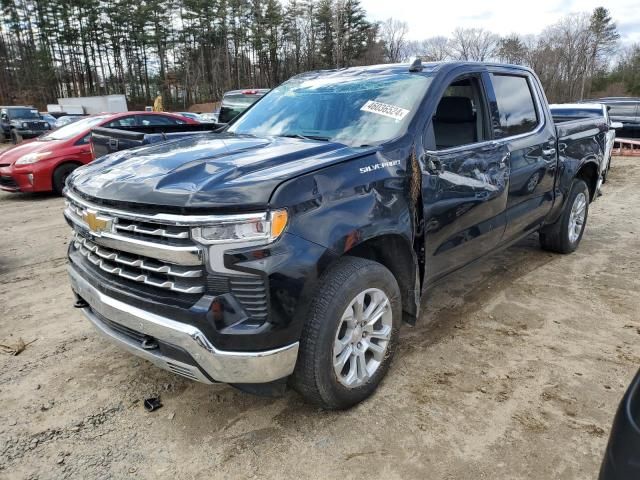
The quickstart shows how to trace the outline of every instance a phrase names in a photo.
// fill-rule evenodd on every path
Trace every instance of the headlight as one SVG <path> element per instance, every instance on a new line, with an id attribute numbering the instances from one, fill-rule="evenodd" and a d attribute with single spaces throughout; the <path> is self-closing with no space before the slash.
<path id="1" fill-rule="evenodd" d="M 15 163 L 17 165 L 23 165 L 32 164 L 37 162 L 50 155 L 52 153 L 47 151 L 48 152 L 42 152 L 32 153 L 24 155 L 18 159 Z"/>
<path id="2" fill-rule="evenodd" d="M 204 244 L 233 243 L 237 242 L 252 243 L 269 243 L 277 239 L 283 232 L 287 224 L 288 219 L 287 210 L 278 210 L 268 213 L 240 215 L 235 215 L 222 219 L 219 223 L 205 226 L 197 227 L 192 230 L 192 237 L 198 242 Z"/>
<path id="3" fill-rule="evenodd" d="M 28 129 L 28 124 L 24 122 L 22 124 L 22 128 L 26 129 L 27 127 Z"/>

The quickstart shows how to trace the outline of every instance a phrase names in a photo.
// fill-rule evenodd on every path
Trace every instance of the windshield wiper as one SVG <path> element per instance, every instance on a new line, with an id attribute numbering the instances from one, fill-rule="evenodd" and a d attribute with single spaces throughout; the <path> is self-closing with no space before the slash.
<path id="1" fill-rule="evenodd" d="M 328 137 L 313 135 L 305 135 L 297 133 L 293 133 L 289 134 L 282 134 L 278 136 L 289 138 L 295 138 L 307 140 L 329 141 L 331 139 Z"/>

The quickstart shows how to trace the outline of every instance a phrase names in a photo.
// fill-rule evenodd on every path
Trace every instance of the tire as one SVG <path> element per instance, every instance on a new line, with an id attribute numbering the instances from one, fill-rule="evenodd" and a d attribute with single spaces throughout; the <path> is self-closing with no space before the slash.
<path id="1" fill-rule="evenodd" d="M 14 130 L 12 130 L 11 133 L 11 140 L 12 144 L 16 145 L 22 142 L 23 140 L 22 136 L 19 134 Z"/>
<path id="2" fill-rule="evenodd" d="M 326 409 L 346 409 L 371 396 L 388 371 L 396 345 L 402 312 L 400 291 L 396 280 L 389 270 L 377 262 L 355 257 L 343 257 L 322 276 L 316 296 L 312 301 L 307 321 L 302 332 L 297 363 L 292 379 L 293 386 L 306 400 Z M 379 318 L 370 327 L 355 323 L 353 316 L 358 317 L 356 308 L 353 303 L 361 299 L 365 316 L 369 305 L 375 313 L 380 313 L 374 305 L 383 305 L 385 297 L 388 305 L 380 315 L 372 315 L 368 318 Z M 342 358 L 347 360 L 342 368 L 333 364 Z"/>
<path id="3" fill-rule="evenodd" d="M 53 191 L 58 195 L 62 195 L 62 191 L 65 185 L 66 180 L 70 173 L 74 170 L 80 165 L 72 163 L 66 163 L 57 167 L 53 173 L 52 182 Z"/>
<path id="4" fill-rule="evenodd" d="M 588 218 L 589 200 L 589 190 L 586 183 L 580 179 L 574 179 L 561 216 L 555 223 L 542 229 L 539 236 L 541 247 L 546 250 L 558 253 L 566 254 L 575 251 L 581 241 Z"/>

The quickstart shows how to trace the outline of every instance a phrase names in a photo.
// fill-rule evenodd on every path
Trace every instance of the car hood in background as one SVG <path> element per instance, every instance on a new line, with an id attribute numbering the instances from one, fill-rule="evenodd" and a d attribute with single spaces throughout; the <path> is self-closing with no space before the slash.
<path id="1" fill-rule="evenodd" d="M 221 133 L 199 135 L 179 140 L 114 153 L 76 170 L 71 176 L 68 184 L 76 191 L 87 196 L 110 201 L 188 208 L 230 208 L 237 210 L 255 210 L 266 206 L 275 188 L 284 181 L 302 173 L 373 152 L 374 148 L 351 148 L 339 143 L 292 138 L 233 135 Z"/>
<path id="2" fill-rule="evenodd" d="M 61 141 L 49 141 L 27 140 L 7 150 L 0 152 L 0 166 L 12 165 L 22 156 L 32 153 L 39 153 L 51 151 L 58 147 Z"/>

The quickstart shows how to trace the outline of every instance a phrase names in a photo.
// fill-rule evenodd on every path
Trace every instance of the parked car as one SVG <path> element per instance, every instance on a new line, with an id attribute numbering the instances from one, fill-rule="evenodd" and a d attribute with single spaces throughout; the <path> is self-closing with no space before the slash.
<path id="1" fill-rule="evenodd" d="M 602 183 L 605 183 L 611 164 L 611 158 L 617 130 L 621 130 L 623 126 L 621 122 L 616 122 L 612 121 L 609 112 L 610 107 L 604 104 L 595 103 L 591 104 L 587 103 L 580 103 L 576 104 L 554 104 L 550 105 L 551 113 L 555 123 L 571 122 L 587 118 L 604 118 L 608 127 L 607 133 L 605 137 L 605 144 L 603 164 L 603 172 L 598 187 L 599 192 Z"/>
<path id="2" fill-rule="evenodd" d="M 628 388 L 621 401 L 614 419 L 598 480 L 632 480 L 640 478 L 640 370 L 638 372 Z"/>
<path id="3" fill-rule="evenodd" d="M 268 92 L 269 92 L 269 89 L 251 89 L 247 90 L 237 90 L 226 92 L 223 96 L 218 117 L 218 123 L 229 123 L 236 117 L 242 113 Z"/>
<path id="4" fill-rule="evenodd" d="M 528 68 L 495 64 L 418 62 L 313 72 L 296 76 L 270 92 L 220 134 L 195 136 L 108 155 L 72 173 L 67 182 L 65 217 L 75 232 L 68 251 L 70 283 L 77 299 L 75 305 L 107 339 L 163 368 L 203 383 L 226 382 L 246 391 L 273 395 L 291 383 L 304 398 L 325 408 L 348 408 L 371 395 L 387 372 L 397 345 L 401 320 L 416 323 L 422 293 L 455 270 L 537 231 L 543 249 L 566 254 L 577 249 L 585 230 L 590 202 L 595 199 L 607 126 L 603 118 L 591 118 L 555 126 L 538 79 Z M 534 172 L 543 172 L 532 189 L 521 188 Z"/>
<path id="5" fill-rule="evenodd" d="M 53 191 L 61 194 L 67 176 L 77 167 L 90 162 L 93 158 L 89 143 L 91 128 L 98 126 L 117 127 L 127 125 L 162 123 L 186 124 L 195 121 L 167 113 L 127 112 L 126 113 L 97 115 L 88 117 L 55 130 L 32 141 L 23 143 L 0 153 L 0 189 L 15 192 L 38 192 Z"/>
<path id="6" fill-rule="evenodd" d="M 617 130 L 617 137 L 635 139 L 640 138 L 640 98 L 628 97 L 605 97 L 597 99 L 585 101 L 589 103 L 601 103 L 609 106 L 609 115 L 613 121 L 622 123 L 623 127 Z"/>
<path id="7" fill-rule="evenodd" d="M 192 112 L 177 112 L 177 114 L 191 119 L 199 123 L 208 123 L 209 121 L 200 114 Z"/>
<path id="8" fill-rule="evenodd" d="M 76 122 L 84 118 L 86 118 L 86 115 L 63 115 L 56 119 L 55 126 L 55 128 L 59 128 L 74 122 Z"/>
<path id="9" fill-rule="evenodd" d="M 55 128 L 56 118 L 50 114 L 46 112 L 40 112 L 40 117 L 44 120 L 49 124 L 50 129 L 54 129 Z"/>
<path id="10" fill-rule="evenodd" d="M 29 106 L 0 106 L 0 143 L 4 142 L 6 139 L 10 139 L 13 144 L 18 144 L 24 139 L 36 137 L 49 130 L 50 126 L 46 121 L 42 119 L 37 109 Z"/>
<path id="11" fill-rule="evenodd" d="M 208 113 L 202 113 L 201 115 L 203 118 L 205 122 L 215 123 L 219 123 L 219 110 L 216 110 L 216 111 Z"/>

